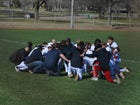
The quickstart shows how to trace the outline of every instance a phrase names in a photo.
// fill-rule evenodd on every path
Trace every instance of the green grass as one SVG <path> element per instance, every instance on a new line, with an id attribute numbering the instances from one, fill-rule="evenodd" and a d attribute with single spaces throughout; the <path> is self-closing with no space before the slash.
<path id="1" fill-rule="evenodd" d="M 121 32 L 99 31 L 85 31 L 51 30 L 26 30 L 4 29 L 0 29 L 0 105 L 139 105 L 140 87 L 140 82 L 139 84 L 140 76 L 140 55 L 139 57 L 140 51 L 139 47 L 140 41 L 140 32 Z M 95 42 L 93 41 L 97 38 L 103 39 L 101 40 L 106 41 L 109 35 L 114 36 L 119 45 L 121 49 L 121 55 L 123 59 L 132 60 L 138 61 L 136 62 L 122 61 L 122 67 L 125 66 L 129 67 L 131 70 L 131 72 L 126 74 L 126 79 L 121 81 L 123 82 L 119 85 L 111 84 L 104 80 L 100 80 L 97 82 L 91 81 L 90 78 L 86 78 L 87 75 L 84 75 L 83 81 L 75 82 L 73 78 L 72 80 L 65 76 L 59 77 L 49 77 L 43 74 L 31 75 L 28 73 L 16 73 L 14 69 L 14 65 L 8 61 L 8 57 L 13 51 L 17 49 L 25 46 L 22 42 L 27 43 L 25 42 L 32 41 L 36 44 L 46 41 L 50 41 L 53 38 L 60 40 L 64 39 L 70 36 L 74 42 L 79 39 L 86 41 Z M 13 41 L 17 41 L 21 43 L 11 42 Z"/>

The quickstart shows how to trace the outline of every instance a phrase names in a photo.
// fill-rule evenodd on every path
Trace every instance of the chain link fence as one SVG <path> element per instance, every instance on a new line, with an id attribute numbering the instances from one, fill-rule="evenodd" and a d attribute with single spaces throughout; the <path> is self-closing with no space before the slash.
<path id="1" fill-rule="evenodd" d="M 44 8 L 40 8 L 40 17 L 39 21 L 35 21 L 34 18 L 34 8 L 28 8 L 28 10 L 27 12 L 27 8 L 17 8 L 13 6 L 8 5 L 10 6 L 5 5 L 4 6 L 2 2 L 0 2 L 0 25 L 2 26 L 6 24 L 10 26 L 14 25 L 21 26 L 28 26 L 44 28 L 70 28 L 70 10 L 68 9 L 56 9 L 52 11 L 49 11 Z M 105 12 L 103 17 L 101 18 L 99 18 L 99 14 L 95 11 L 83 10 L 76 10 L 76 12 L 74 12 L 74 28 L 78 29 L 91 29 L 103 27 L 109 27 L 108 22 L 108 16 L 106 12 Z M 112 29 L 126 27 L 139 27 L 140 25 L 140 20 L 137 15 L 138 14 L 133 14 L 130 16 L 129 17 L 127 13 L 112 13 Z"/>

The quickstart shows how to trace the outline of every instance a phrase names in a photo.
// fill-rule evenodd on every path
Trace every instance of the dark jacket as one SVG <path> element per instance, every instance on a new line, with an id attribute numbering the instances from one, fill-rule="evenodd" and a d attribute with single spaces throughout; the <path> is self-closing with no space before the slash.
<path id="1" fill-rule="evenodd" d="M 71 66 L 77 68 L 82 68 L 83 64 L 83 57 L 79 56 L 82 54 L 82 50 L 79 49 L 75 47 L 74 46 L 70 53 Z"/>
<path id="2" fill-rule="evenodd" d="M 100 65 L 103 70 L 109 70 L 110 68 L 109 64 L 111 56 L 111 53 L 109 52 L 104 48 L 102 48 L 102 49 L 96 52 L 93 52 L 93 54 L 85 54 L 85 56 L 90 57 L 97 57 L 97 61 L 98 60 Z"/>
<path id="3" fill-rule="evenodd" d="M 53 49 L 49 51 L 48 52 L 45 56 L 45 65 L 46 69 L 51 70 L 59 70 L 58 65 L 58 64 L 60 57 L 61 51 L 57 49 Z"/>
<path id="4" fill-rule="evenodd" d="M 70 44 L 66 46 L 61 49 L 63 54 L 64 54 L 67 59 L 70 59 L 70 54 L 71 50 L 75 47 L 71 44 Z"/>
<path id="5" fill-rule="evenodd" d="M 27 64 L 31 63 L 35 61 L 44 61 L 44 59 L 40 48 L 38 48 L 34 50 L 31 55 L 26 58 L 25 63 Z"/>
<path id="6" fill-rule="evenodd" d="M 20 64 L 23 60 L 24 61 L 27 56 L 28 56 L 29 52 L 26 52 L 24 48 L 22 48 L 15 51 L 15 52 L 10 55 L 9 60 L 11 62 L 15 64 L 16 65 Z"/>

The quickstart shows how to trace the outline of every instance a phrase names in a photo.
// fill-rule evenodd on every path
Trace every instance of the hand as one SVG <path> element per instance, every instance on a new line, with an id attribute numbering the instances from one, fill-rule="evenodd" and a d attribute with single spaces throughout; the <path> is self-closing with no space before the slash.
<path id="1" fill-rule="evenodd" d="M 84 53 L 80 55 L 80 57 L 84 57 L 85 55 L 85 53 Z"/>
<path id="2" fill-rule="evenodd" d="M 68 63 L 70 63 L 70 60 L 68 60 Z"/>
<path id="3" fill-rule="evenodd" d="M 88 49 L 86 47 L 84 50 L 84 53 L 86 53 Z"/>

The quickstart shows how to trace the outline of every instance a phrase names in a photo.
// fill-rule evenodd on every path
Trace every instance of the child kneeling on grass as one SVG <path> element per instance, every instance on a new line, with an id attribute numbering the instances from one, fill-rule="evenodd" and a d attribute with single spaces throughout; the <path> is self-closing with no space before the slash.
<path id="1" fill-rule="evenodd" d="M 103 72 L 105 77 L 107 81 L 114 83 L 118 83 L 119 84 L 120 83 L 118 79 L 117 81 L 117 78 L 112 79 L 111 76 L 110 72 L 110 68 L 109 64 L 111 56 L 111 53 L 107 51 L 103 43 L 102 45 L 100 44 L 98 44 L 95 49 L 95 53 L 94 51 L 93 54 L 85 54 L 85 56 L 92 57 L 97 57 L 97 61 L 94 63 L 93 68 L 93 76 L 92 80 L 98 80 L 98 71 L 102 71 Z"/>
<path id="2" fill-rule="evenodd" d="M 82 41 L 77 44 L 77 48 L 75 47 L 71 50 L 70 54 L 71 66 L 71 74 L 70 75 L 74 74 L 75 76 L 75 81 L 82 80 L 82 73 L 83 61 L 83 57 L 81 55 L 83 52 L 84 47 L 84 43 Z"/>
<path id="3" fill-rule="evenodd" d="M 61 76 L 59 65 L 59 59 L 61 58 L 65 61 L 69 63 L 69 60 L 64 56 L 59 47 L 59 45 L 60 44 L 56 43 L 52 45 L 52 47 L 45 56 L 45 61 L 44 65 L 46 69 L 46 74 L 49 76 Z"/>
<path id="4" fill-rule="evenodd" d="M 116 76 L 118 76 L 122 78 L 123 80 L 125 77 L 123 73 L 123 72 L 120 71 L 120 67 L 119 64 L 121 63 L 121 59 L 119 53 L 120 49 L 117 47 L 118 48 L 114 48 L 112 51 L 112 56 L 110 60 L 110 67 L 111 77 L 114 78 Z"/>

